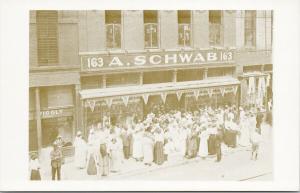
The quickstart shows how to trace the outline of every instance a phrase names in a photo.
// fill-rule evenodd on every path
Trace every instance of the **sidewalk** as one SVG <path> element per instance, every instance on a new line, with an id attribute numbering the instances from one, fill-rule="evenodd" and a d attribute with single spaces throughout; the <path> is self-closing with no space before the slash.
<path id="1" fill-rule="evenodd" d="M 255 161 L 249 163 L 251 152 L 251 147 L 243 147 L 229 148 L 226 146 L 222 146 L 222 154 L 224 160 L 227 156 L 231 163 L 242 164 L 241 162 L 244 162 L 245 167 L 240 166 L 247 171 L 244 177 L 240 170 L 225 171 L 223 165 L 222 167 L 223 161 L 217 166 L 215 168 L 211 168 L 209 164 L 213 163 L 216 158 L 216 155 L 209 156 L 204 160 L 198 157 L 191 159 L 182 158 L 180 155 L 173 155 L 169 157 L 169 161 L 165 162 L 161 165 L 152 164 L 151 166 L 146 166 L 141 162 L 137 162 L 131 158 L 128 160 L 124 160 L 121 171 L 117 173 L 110 173 L 108 177 L 102 177 L 98 175 L 91 176 L 87 175 L 86 169 L 77 169 L 74 165 L 73 158 L 67 158 L 65 163 L 62 167 L 62 173 L 61 180 L 87 180 L 110 179 L 124 179 L 131 176 L 136 176 L 151 172 L 155 172 L 161 170 L 169 168 L 182 166 L 195 163 L 194 164 L 202 162 L 202 169 L 209 173 L 212 172 L 216 172 L 224 170 L 223 173 L 231 173 L 226 175 L 228 179 L 227 180 L 245 179 L 249 177 L 265 173 L 271 173 L 269 167 L 265 167 L 264 171 L 258 171 L 257 167 L 254 165 Z M 264 142 L 261 146 L 261 152 L 262 158 L 256 162 L 257 163 L 265 164 L 269 164 L 269 161 L 267 161 L 271 156 L 269 155 L 271 147 L 271 138 L 267 137 Z M 51 173 L 50 160 L 46 161 L 44 160 L 41 165 L 42 165 L 41 176 L 43 180 L 51 180 Z M 209 171 L 208 169 L 204 167 L 208 167 Z M 264 157 L 266 157 L 266 161 Z"/>

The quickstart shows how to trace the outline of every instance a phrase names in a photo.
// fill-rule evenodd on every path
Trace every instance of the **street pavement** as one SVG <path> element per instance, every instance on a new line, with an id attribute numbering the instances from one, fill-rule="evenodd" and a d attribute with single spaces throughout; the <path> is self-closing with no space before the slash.
<path id="1" fill-rule="evenodd" d="M 223 155 L 221 162 L 215 162 L 216 158 L 215 156 L 210 156 L 205 159 L 204 160 L 198 157 L 193 159 L 186 159 L 175 155 L 167 162 L 159 166 L 155 164 L 151 166 L 145 166 L 142 162 L 137 162 L 133 159 L 125 160 L 123 164 L 122 169 L 119 173 L 111 173 L 106 177 L 102 177 L 98 175 L 91 176 L 87 175 L 86 169 L 76 169 L 72 160 L 66 160 L 66 163 L 62 167 L 62 180 L 201 180 L 205 181 L 216 180 L 244 181 L 263 180 L 272 180 L 272 169 L 273 165 L 272 160 L 272 137 L 270 133 L 271 128 L 266 126 L 267 131 L 264 135 L 264 140 L 260 148 L 260 153 L 256 161 L 250 159 L 251 155 L 251 147 L 239 147 L 232 149 L 225 146 L 222 147 Z M 51 170 L 50 163 L 43 162 L 42 166 L 41 175 L 43 180 L 51 180 Z"/>

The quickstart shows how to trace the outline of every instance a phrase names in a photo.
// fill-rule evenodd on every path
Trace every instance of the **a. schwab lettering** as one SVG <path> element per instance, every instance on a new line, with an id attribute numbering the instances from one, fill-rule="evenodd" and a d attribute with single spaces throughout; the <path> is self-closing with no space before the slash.
<path id="1" fill-rule="evenodd" d="M 87 56 L 89 55 L 82 56 L 82 65 L 83 69 L 90 69 L 119 67 L 140 66 L 153 65 L 157 65 L 170 64 L 168 65 L 177 64 L 199 64 L 215 62 L 227 62 L 233 60 L 233 51 L 210 51 L 202 52 L 198 52 L 186 52 L 166 53 L 160 54 L 162 53 L 139 55 L 109 55 L 111 56 L 103 55 L 97 55 Z"/>

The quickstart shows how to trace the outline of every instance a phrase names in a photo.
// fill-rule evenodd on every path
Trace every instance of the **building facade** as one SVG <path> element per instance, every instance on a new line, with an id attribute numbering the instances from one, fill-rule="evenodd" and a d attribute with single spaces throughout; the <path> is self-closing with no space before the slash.
<path id="1" fill-rule="evenodd" d="M 268 98 L 272 98 L 272 11 L 244 11 L 216 10 L 206 11 L 172 10 L 136 10 L 66 11 L 43 10 L 30 12 L 30 48 L 29 117 L 29 150 L 34 151 L 50 145 L 59 133 L 67 141 L 72 142 L 76 131 L 80 130 L 86 135 L 90 126 L 104 121 L 108 118 L 122 124 L 135 119 L 141 119 L 151 111 L 157 113 L 172 109 L 193 110 L 199 107 L 207 105 L 216 106 L 230 104 L 239 105 L 266 105 Z"/>

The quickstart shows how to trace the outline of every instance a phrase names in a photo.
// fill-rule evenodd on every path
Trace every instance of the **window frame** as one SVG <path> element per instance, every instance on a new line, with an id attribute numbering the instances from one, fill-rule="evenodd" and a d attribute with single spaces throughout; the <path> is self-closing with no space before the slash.
<path id="1" fill-rule="evenodd" d="M 224 20 L 224 14 L 222 10 L 210 10 L 209 12 L 210 14 L 210 11 L 220 11 L 220 23 L 214 23 L 210 21 L 210 16 L 209 19 L 209 45 L 212 46 L 223 46 L 224 44 L 224 24 L 223 26 Z M 215 41 L 212 42 L 211 40 L 211 36 L 212 30 L 210 29 L 214 28 L 211 26 L 218 26 L 219 36 L 219 43 L 218 43 Z M 217 39 L 215 38 L 214 38 L 215 40 Z"/>
<path id="2" fill-rule="evenodd" d="M 120 11 L 120 23 L 107 23 L 106 21 L 107 17 L 106 19 L 106 12 L 105 15 L 105 38 L 106 36 L 105 46 L 107 50 L 119 50 L 123 48 L 123 11 L 121 10 L 116 10 L 118 11 Z M 108 34 L 108 26 L 113 26 L 113 42 L 111 44 L 113 45 L 115 39 L 116 39 L 114 34 L 115 30 L 115 26 L 119 26 L 120 31 L 119 35 L 120 33 L 120 46 L 118 47 L 109 47 L 107 32 Z M 105 10 L 105 12 L 108 11 L 115 11 L 115 10 Z"/>
<path id="3" fill-rule="evenodd" d="M 256 44 L 257 26 L 256 20 L 257 18 L 257 14 L 256 10 L 245 10 L 244 15 L 244 47 L 247 48 L 256 48 L 257 45 Z M 252 37 L 251 45 L 249 44 L 248 43 L 247 38 L 247 34 L 250 30 L 251 31 Z M 252 23 L 251 26 L 251 28 L 247 27 L 246 21 L 247 22 L 249 22 L 250 19 Z M 247 15 L 247 11 L 248 12 L 250 11 L 252 12 L 249 18 Z"/>
<path id="4" fill-rule="evenodd" d="M 191 48 L 193 44 L 193 32 L 192 28 L 193 18 L 192 20 L 193 16 L 193 11 L 191 10 L 177 10 L 177 16 L 178 30 L 178 34 L 177 43 L 179 48 Z M 183 45 L 181 44 L 180 43 L 180 26 L 188 26 L 189 28 L 190 35 L 189 36 L 190 40 L 189 38 L 189 45 L 186 45 L 186 41 L 185 36 L 186 30 L 182 30 L 184 31 L 183 37 L 184 35 L 183 43 L 184 41 Z M 178 15 L 179 11 L 189 11 L 190 13 L 190 20 L 189 18 L 190 22 L 188 23 L 183 23 L 179 22 L 179 17 Z"/>

